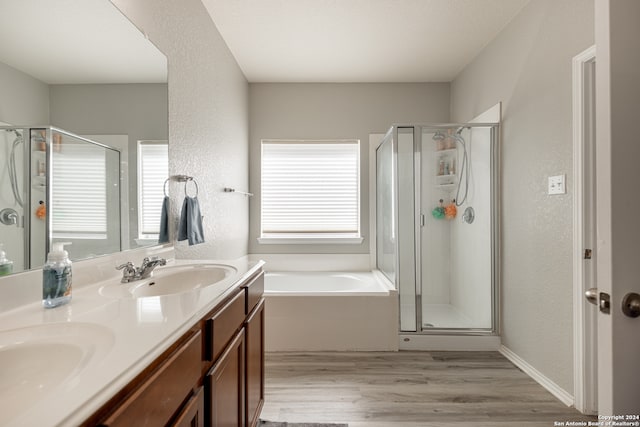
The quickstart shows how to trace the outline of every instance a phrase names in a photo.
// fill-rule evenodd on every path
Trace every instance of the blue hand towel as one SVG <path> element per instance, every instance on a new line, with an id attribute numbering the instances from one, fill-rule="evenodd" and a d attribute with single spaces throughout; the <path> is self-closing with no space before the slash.
<path id="1" fill-rule="evenodd" d="M 202 224 L 202 218 L 197 197 L 193 197 L 186 196 L 183 203 L 178 231 L 178 241 L 188 240 L 190 246 L 195 244 L 204 243 L 204 236 Z"/>
<path id="2" fill-rule="evenodd" d="M 169 210 L 169 197 L 165 196 L 163 200 L 161 215 L 159 235 L 158 244 L 169 242 L 169 228 L 168 224 L 169 224 L 168 214 Z"/>

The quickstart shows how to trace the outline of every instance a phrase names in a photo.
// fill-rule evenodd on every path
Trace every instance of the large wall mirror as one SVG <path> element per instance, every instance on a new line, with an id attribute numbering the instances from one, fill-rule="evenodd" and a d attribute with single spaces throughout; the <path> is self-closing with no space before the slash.
<path id="1" fill-rule="evenodd" d="M 53 240 L 74 242 L 68 250 L 73 260 L 79 260 L 119 251 L 157 244 L 157 228 L 163 192 L 162 183 L 167 176 L 168 112 L 167 59 L 109 0 L 3 0 L 0 4 L 0 106 L 0 126 L 10 126 L 16 130 L 0 130 L 0 213 L 0 243 L 13 265 L 14 273 L 43 266 L 48 246 Z M 91 175 L 83 170 L 105 177 L 103 184 L 94 186 L 100 194 L 100 203 L 94 204 L 89 196 Z M 62 204 L 68 209 L 63 216 L 57 215 L 52 226 L 51 211 Z M 66 188 L 55 184 L 65 182 Z"/>

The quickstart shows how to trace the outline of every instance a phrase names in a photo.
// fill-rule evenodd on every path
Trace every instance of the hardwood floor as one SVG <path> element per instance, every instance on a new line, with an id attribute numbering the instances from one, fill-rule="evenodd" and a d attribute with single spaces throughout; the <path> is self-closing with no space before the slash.
<path id="1" fill-rule="evenodd" d="M 408 427 L 515 426 L 532 427 L 553 426 L 555 421 L 595 420 L 567 407 L 497 352 L 402 352 L 394 353 L 268 353 L 266 357 L 265 380 L 265 402 L 261 418 L 272 421 L 346 423 L 351 427 Z"/>

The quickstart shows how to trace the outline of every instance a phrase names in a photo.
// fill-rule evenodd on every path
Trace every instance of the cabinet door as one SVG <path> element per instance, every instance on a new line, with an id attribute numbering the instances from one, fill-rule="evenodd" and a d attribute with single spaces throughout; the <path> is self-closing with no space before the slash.
<path id="1" fill-rule="evenodd" d="M 243 286 L 246 292 L 246 305 L 245 314 L 248 315 L 261 300 L 263 296 L 264 292 L 264 273 L 261 273 L 256 277 L 249 283 Z"/>
<path id="2" fill-rule="evenodd" d="M 174 427 L 205 427 L 204 392 L 203 387 L 200 387 L 196 392 L 189 400 L 181 413 L 172 425 Z"/>
<path id="3" fill-rule="evenodd" d="M 140 386 L 100 425 L 110 427 L 143 426 L 159 426 L 166 425 L 171 418 L 177 413 L 185 399 L 199 380 L 201 373 L 201 334 L 198 330 L 185 344 L 180 347 Z"/>
<path id="4" fill-rule="evenodd" d="M 264 299 L 262 299 L 253 311 L 248 317 L 245 324 L 246 348 L 246 412 L 245 416 L 246 425 L 252 427 L 257 424 L 261 409 L 264 402 Z"/>
<path id="5" fill-rule="evenodd" d="M 245 310 L 245 291 L 239 291 L 236 296 L 221 309 L 214 314 L 206 323 L 207 336 L 206 351 L 206 360 L 215 362 L 230 342 L 242 325 L 246 315 Z"/>
<path id="6" fill-rule="evenodd" d="M 206 398 L 208 405 L 208 425 L 214 427 L 237 427 L 244 426 L 244 403 L 245 393 L 244 389 L 245 351 L 244 329 L 241 329 L 236 335 L 207 375 L 206 382 Z"/>

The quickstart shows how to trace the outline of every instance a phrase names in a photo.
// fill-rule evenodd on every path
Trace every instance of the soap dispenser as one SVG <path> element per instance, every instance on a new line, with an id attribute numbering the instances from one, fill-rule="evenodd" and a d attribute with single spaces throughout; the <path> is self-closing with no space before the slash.
<path id="1" fill-rule="evenodd" d="M 71 243 L 61 242 L 53 243 L 53 248 L 48 255 L 47 262 L 43 268 L 43 298 L 42 303 L 45 308 L 53 308 L 67 303 L 71 300 L 72 284 L 72 264 L 68 257 L 68 252 L 64 250 L 64 245 Z"/>
<path id="2" fill-rule="evenodd" d="M 13 269 L 13 261 L 11 261 L 6 258 L 6 254 L 4 250 L 3 249 L 3 244 L 0 243 L 0 276 L 8 275 L 8 274 L 12 273 Z"/>

